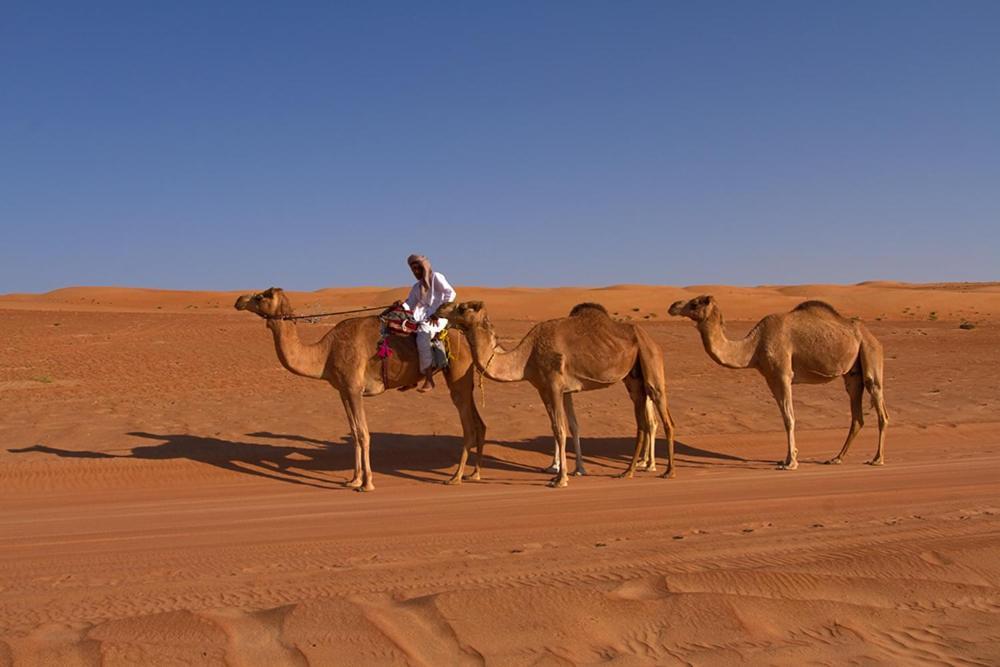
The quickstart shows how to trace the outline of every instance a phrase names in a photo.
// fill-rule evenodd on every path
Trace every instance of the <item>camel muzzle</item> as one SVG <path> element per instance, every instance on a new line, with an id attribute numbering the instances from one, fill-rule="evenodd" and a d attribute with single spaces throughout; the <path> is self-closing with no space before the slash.
<path id="1" fill-rule="evenodd" d="M 668 314 L 672 316 L 677 316 L 682 315 L 682 311 L 686 303 L 685 301 L 676 301 L 670 306 L 668 310 Z"/>

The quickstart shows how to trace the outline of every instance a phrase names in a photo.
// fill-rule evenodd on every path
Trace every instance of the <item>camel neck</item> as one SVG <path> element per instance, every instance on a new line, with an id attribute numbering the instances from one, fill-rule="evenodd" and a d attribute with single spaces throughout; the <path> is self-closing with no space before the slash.
<path id="1" fill-rule="evenodd" d="M 757 343 L 756 326 L 745 338 L 738 340 L 731 340 L 727 338 L 721 313 L 715 312 L 697 325 L 706 351 L 716 363 L 729 368 L 749 368 L 756 350 Z"/>
<path id="2" fill-rule="evenodd" d="M 486 377 L 494 381 L 511 382 L 523 380 L 527 357 L 524 353 L 524 345 L 520 345 L 512 351 L 505 351 L 497 342 L 495 331 L 491 323 L 487 321 L 482 324 L 472 328 L 467 332 L 475 364 Z"/>
<path id="3" fill-rule="evenodd" d="M 273 333 L 276 351 L 280 362 L 286 369 L 295 374 L 306 377 L 317 379 L 323 379 L 329 349 L 322 342 L 315 344 L 303 344 L 299 337 L 296 324 L 292 321 L 273 319 L 268 321 L 268 327 Z"/>

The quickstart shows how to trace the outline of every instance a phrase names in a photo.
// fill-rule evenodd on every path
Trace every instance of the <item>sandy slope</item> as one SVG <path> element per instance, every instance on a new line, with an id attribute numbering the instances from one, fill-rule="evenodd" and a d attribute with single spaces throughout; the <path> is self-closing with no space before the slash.
<path id="1" fill-rule="evenodd" d="M 485 481 L 456 488 L 442 486 L 456 460 L 460 431 L 448 396 L 392 393 L 367 401 L 378 491 L 365 495 L 343 489 L 354 457 L 339 399 L 328 386 L 292 376 L 278 365 L 267 330 L 251 315 L 230 310 L 235 294 L 82 288 L 0 298 L 0 664 L 467 664 L 561 664 L 615 661 L 621 664 L 845 664 L 997 664 L 1000 659 L 1000 353 L 1000 285 L 873 285 L 736 288 L 623 286 L 601 289 L 461 289 L 462 297 L 486 299 L 504 341 L 516 339 L 538 319 L 562 314 L 576 301 L 601 301 L 621 316 L 641 320 L 666 351 L 680 465 L 677 479 L 614 480 L 630 455 L 634 428 L 625 391 L 617 388 L 577 397 L 590 478 L 572 479 L 568 490 L 547 489 L 542 472 L 552 451 L 545 414 L 530 386 L 487 383 L 484 416 L 489 426 Z M 736 337 L 761 315 L 810 298 L 827 298 L 847 314 L 864 316 L 887 348 L 887 399 L 893 419 L 884 469 L 861 465 L 874 449 L 874 424 L 865 429 L 843 467 L 818 465 L 839 448 L 848 422 L 847 397 L 839 383 L 796 390 L 801 468 L 793 473 L 775 471 L 770 462 L 784 455 L 780 418 L 760 378 L 752 371 L 723 370 L 706 358 L 691 322 L 665 317 L 671 300 L 708 291 L 718 295 Z M 292 294 L 301 311 L 391 302 L 403 289 L 358 288 Z M 304 338 L 318 337 L 326 327 L 303 324 Z M 959 319 L 978 323 L 972 331 L 959 330 Z"/>

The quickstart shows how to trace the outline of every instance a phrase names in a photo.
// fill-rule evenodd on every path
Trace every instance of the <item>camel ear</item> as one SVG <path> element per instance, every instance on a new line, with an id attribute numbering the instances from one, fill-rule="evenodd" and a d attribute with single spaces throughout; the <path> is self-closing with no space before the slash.
<path id="1" fill-rule="evenodd" d="M 465 309 L 473 312 L 477 312 L 481 311 L 484 307 L 484 303 L 481 301 L 472 301 L 464 303 Z"/>

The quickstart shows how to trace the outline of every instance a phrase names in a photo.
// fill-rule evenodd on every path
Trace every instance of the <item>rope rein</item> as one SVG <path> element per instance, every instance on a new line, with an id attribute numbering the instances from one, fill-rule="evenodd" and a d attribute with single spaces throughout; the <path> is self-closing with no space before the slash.
<path id="1" fill-rule="evenodd" d="M 384 310 L 391 307 L 392 304 L 388 305 L 367 307 L 357 309 L 341 311 L 303 315 L 287 315 L 270 317 L 267 319 L 291 320 L 310 319 L 341 315 L 379 310 Z"/>
<path id="2" fill-rule="evenodd" d="M 486 410 L 486 397 L 483 380 L 484 377 L 496 355 L 496 349 L 494 348 L 489 359 L 481 371 L 477 366 L 477 370 L 479 382 L 479 386 L 481 397 L 481 405 L 482 409 Z"/>

